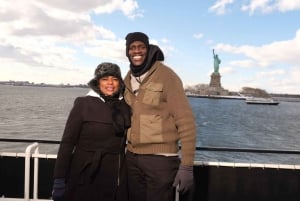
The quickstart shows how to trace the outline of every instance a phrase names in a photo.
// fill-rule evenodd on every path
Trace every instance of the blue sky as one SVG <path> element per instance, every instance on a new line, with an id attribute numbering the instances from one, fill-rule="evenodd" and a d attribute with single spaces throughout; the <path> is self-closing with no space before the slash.
<path id="1" fill-rule="evenodd" d="M 128 70 L 128 61 L 125 55 L 125 42 L 124 38 L 128 32 L 139 31 L 145 32 L 150 37 L 150 43 L 159 45 L 165 54 L 165 63 L 175 71 L 182 79 L 184 86 L 189 86 L 199 84 L 208 84 L 213 70 L 213 48 L 221 60 L 220 69 L 222 87 L 232 91 L 238 91 L 245 86 L 264 89 L 268 92 L 281 93 L 300 94 L 300 0 L 208 0 L 204 1 L 188 0 L 183 1 L 163 0 L 55 0 L 48 1 L 34 0 L 17 0 L 12 3 L 10 0 L 0 0 L 0 81 L 13 80 L 55 84 L 85 84 L 92 78 L 95 67 L 101 62 L 108 61 L 118 63 L 124 76 Z"/>

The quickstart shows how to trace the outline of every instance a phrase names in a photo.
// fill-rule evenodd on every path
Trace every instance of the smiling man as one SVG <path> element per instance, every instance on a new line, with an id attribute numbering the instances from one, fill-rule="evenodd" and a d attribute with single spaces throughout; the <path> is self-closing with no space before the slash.
<path id="1" fill-rule="evenodd" d="M 132 201 L 155 201 L 160 200 L 169 201 L 174 200 L 174 187 L 179 185 L 179 193 L 185 193 L 192 187 L 193 181 L 193 164 L 195 147 L 196 129 L 194 117 L 180 79 L 171 69 L 162 63 L 164 59 L 163 53 L 158 46 L 149 44 L 149 40 L 146 34 L 139 32 L 133 32 L 126 35 L 126 54 L 130 63 L 130 69 L 126 76 L 124 81 L 126 86 L 124 97 L 126 101 L 132 108 L 131 127 L 128 131 L 127 140 L 128 140 L 126 157 L 128 168 L 129 199 Z M 181 160 L 179 157 L 179 141 L 181 144 Z"/>

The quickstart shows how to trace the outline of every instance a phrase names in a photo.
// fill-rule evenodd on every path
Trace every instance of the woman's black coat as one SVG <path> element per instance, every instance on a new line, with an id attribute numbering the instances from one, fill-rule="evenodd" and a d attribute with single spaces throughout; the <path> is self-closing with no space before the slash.
<path id="1" fill-rule="evenodd" d="M 125 141 L 126 137 L 124 131 L 124 136 L 116 135 L 115 129 L 113 125 L 112 111 L 112 106 L 102 101 L 99 97 L 87 96 L 76 98 L 74 105 L 69 115 L 61 142 L 57 157 L 54 173 L 55 178 L 66 178 L 66 190 L 65 195 L 66 201 L 104 201 L 127 200 L 126 189 L 126 167 L 124 163 L 124 157 Z M 128 105 L 122 100 L 118 100 L 113 107 L 117 107 L 123 112 L 122 116 L 127 116 L 124 118 L 130 118 L 130 113 Z"/>

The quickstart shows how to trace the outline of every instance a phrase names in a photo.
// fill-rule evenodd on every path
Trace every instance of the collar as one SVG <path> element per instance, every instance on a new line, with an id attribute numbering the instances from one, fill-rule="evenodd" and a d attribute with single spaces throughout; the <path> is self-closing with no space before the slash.
<path id="1" fill-rule="evenodd" d="M 90 96 L 95 97 L 100 99 L 104 102 L 105 102 L 104 98 L 99 95 L 98 93 L 91 89 L 90 89 L 88 93 L 87 92 L 86 96 Z M 122 100 L 123 98 L 123 97 L 121 94 L 119 97 L 119 100 Z"/>

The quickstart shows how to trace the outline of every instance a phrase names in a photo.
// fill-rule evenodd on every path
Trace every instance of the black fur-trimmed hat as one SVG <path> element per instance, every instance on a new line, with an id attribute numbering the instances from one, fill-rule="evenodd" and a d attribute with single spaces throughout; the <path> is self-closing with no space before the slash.
<path id="1" fill-rule="evenodd" d="M 95 70 L 94 74 L 94 78 L 89 81 L 88 84 L 94 91 L 100 94 L 102 94 L 98 86 L 99 80 L 101 78 L 107 76 L 113 76 L 119 79 L 120 83 L 120 89 L 118 92 L 118 93 L 123 92 L 124 88 L 124 84 L 122 78 L 120 68 L 117 64 L 106 62 L 102 62 L 104 63 L 99 64 Z"/>
<path id="2" fill-rule="evenodd" d="M 126 41 L 126 45 L 127 47 L 132 43 L 135 41 L 139 41 L 143 42 L 146 46 L 147 48 L 149 45 L 149 40 L 148 36 L 144 33 L 140 32 L 131 32 L 133 33 L 128 33 L 126 37 L 125 36 Z"/>
<path id="3" fill-rule="evenodd" d="M 120 68 L 117 64 L 106 62 L 102 62 L 104 63 L 99 64 L 95 70 L 94 75 L 97 80 L 103 77 L 108 76 L 112 76 L 116 77 L 120 79 L 122 79 Z"/>

